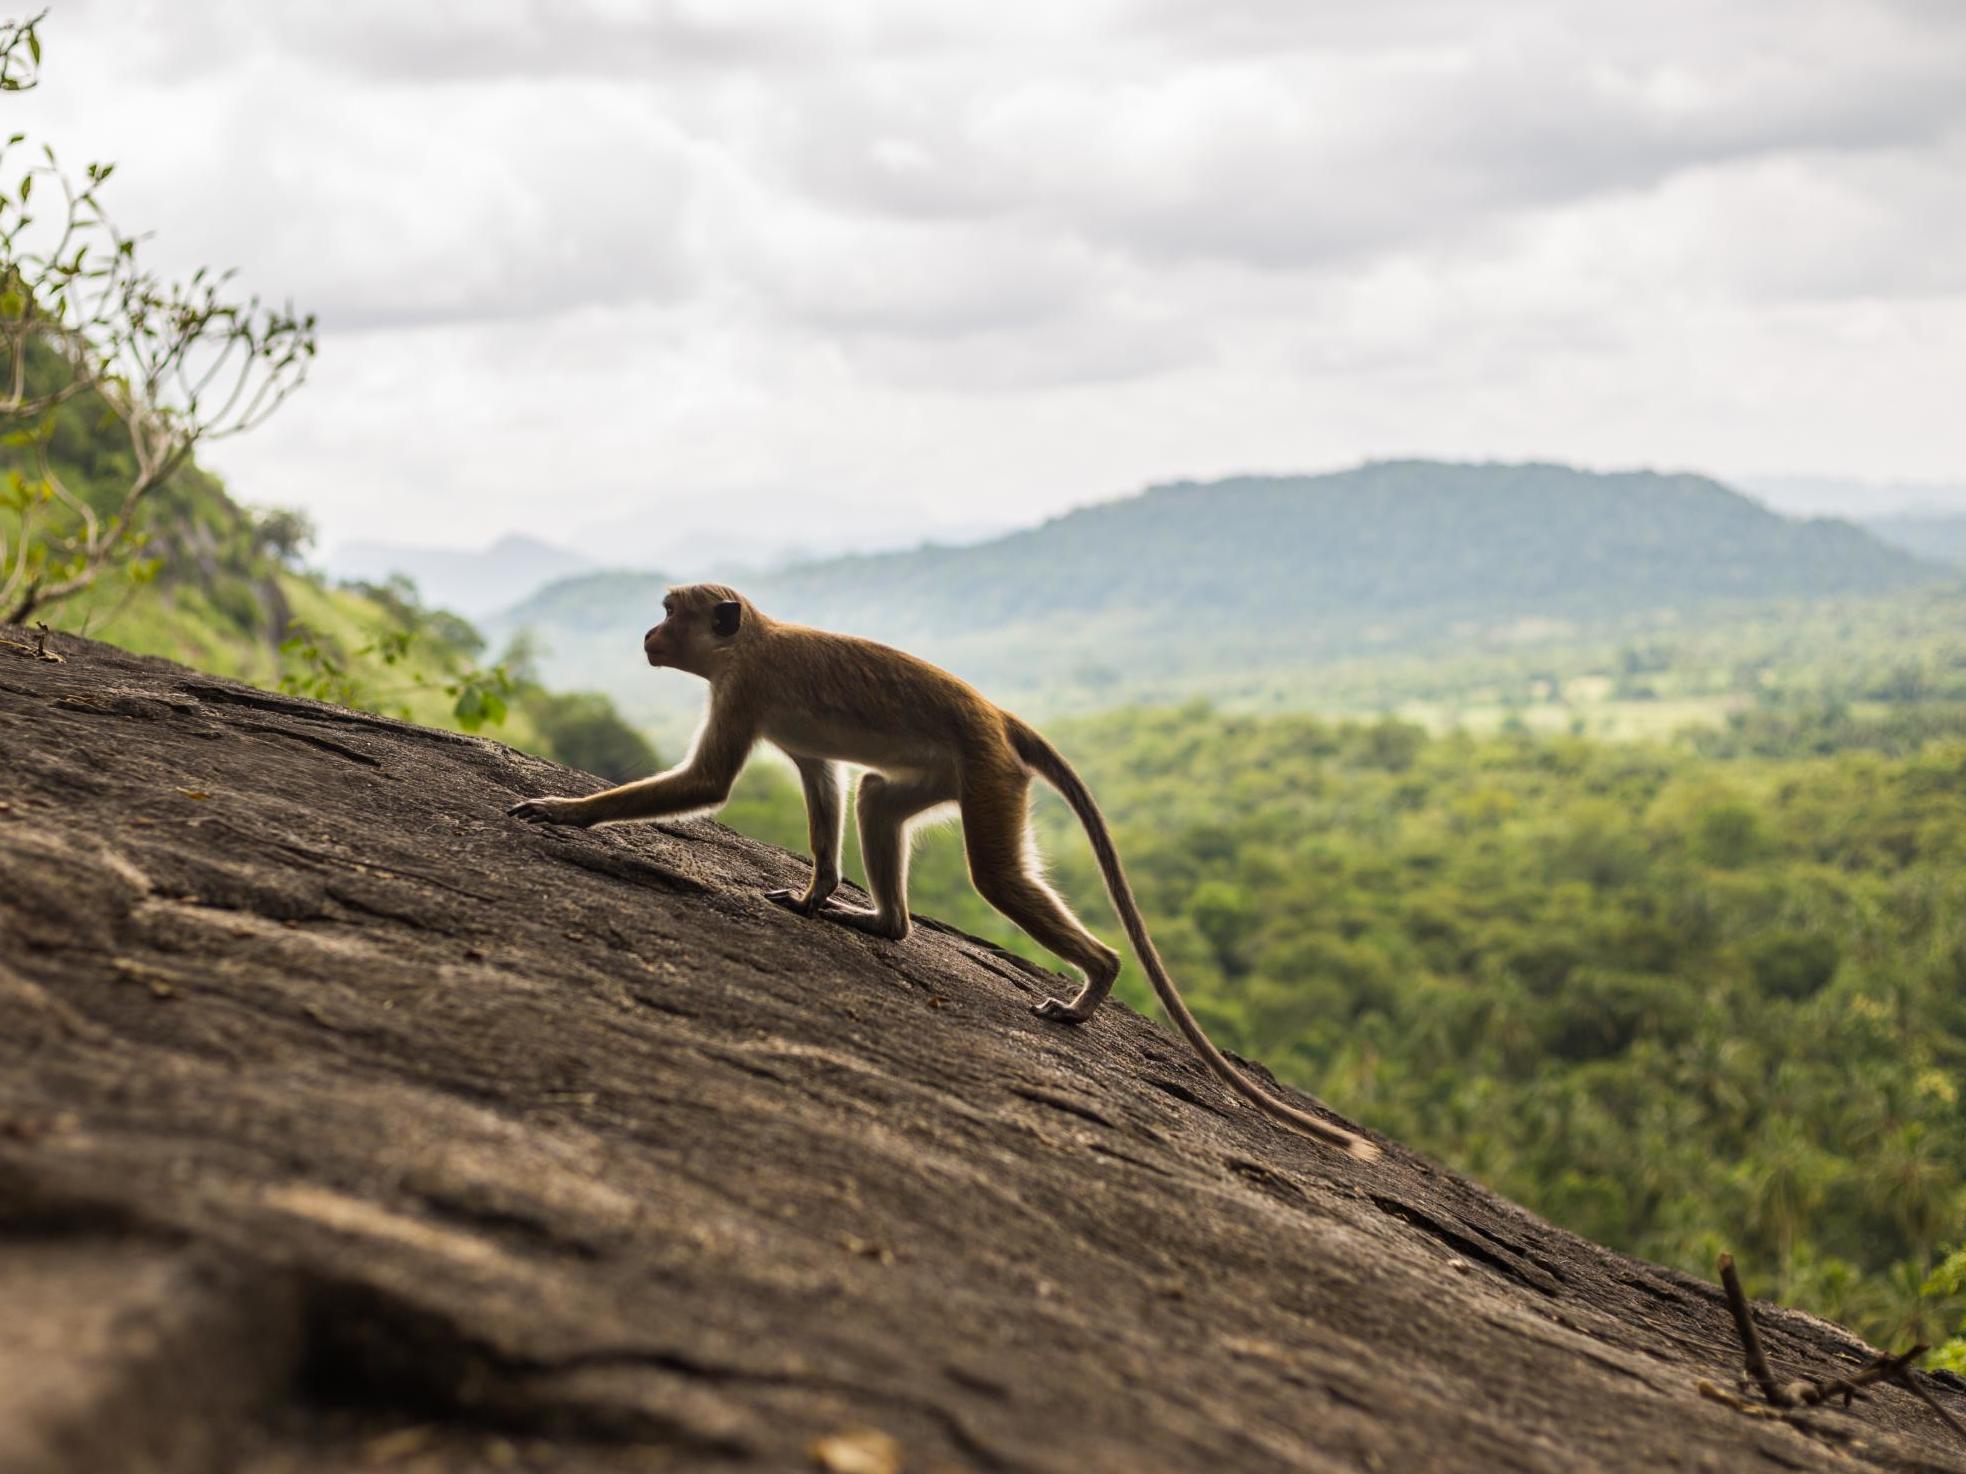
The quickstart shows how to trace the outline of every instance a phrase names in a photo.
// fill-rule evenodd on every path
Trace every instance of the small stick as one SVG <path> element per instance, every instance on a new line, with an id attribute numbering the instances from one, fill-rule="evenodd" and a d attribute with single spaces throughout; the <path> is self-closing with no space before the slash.
<path id="1" fill-rule="evenodd" d="M 1900 1368 L 1894 1380 L 1911 1392 L 1921 1401 L 1957 1436 L 1966 1441 L 1966 1427 L 1942 1406 L 1923 1388 L 1918 1384 L 1910 1368 L 1906 1367 Z"/>
<path id="2" fill-rule="evenodd" d="M 1763 1351 L 1747 1300 L 1742 1288 L 1731 1254 L 1723 1253 L 1718 1257 L 1718 1268 L 1745 1355 L 1746 1368 L 1770 1403 L 1778 1407 L 1792 1407 L 1796 1400 L 1776 1380 Z"/>
<path id="3" fill-rule="evenodd" d="M 1823 1405 L 1840 1394 L 1846 1408 L 1854 1398 L 1863 1399 L 1862 1388 L 1881 1381 L 1897 1379 L 1930 1348 L 1921 1342 L 1902 1353 L 1877 1357 L 1849 1376 L 1822 1380 L 1802 1380 L 1789 1384 L 1785 1390 L 1799 1404 L 1805 1406 Z"/>
<path id="4" fill-rule="evenodd" d="M 1966 1442 L 1966 1425 L 1943 1407 L 1918 1382 L 1912 1365 L 1928 1348 L 1920 1343 L 1901 1353 L 1876 1358 L 1848 1376 L 1821 1381 L 1801 1380 L 1785 1385 L 1777 1383 L 1761 1345 L 1757 1330 L 1731 1254 L 1718 1255 L 1718 1270 L 1745 1354 L 1746 1369 L 1773 1408 L 1786 1410 L 1823 1404 L 1840 1393 L 1846 1406 L 1866 1386 L 1887 1380 L 1911 1392 L 1960 1439 Z M 1702 1395 L 1756 1416 L 1780 1416 L 1753 1407 L 1703 1379 L 1695 1385 Z"/>

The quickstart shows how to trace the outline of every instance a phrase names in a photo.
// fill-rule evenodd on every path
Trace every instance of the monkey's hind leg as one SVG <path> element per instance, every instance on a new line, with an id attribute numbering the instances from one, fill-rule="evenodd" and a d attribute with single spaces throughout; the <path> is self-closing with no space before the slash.
<path id="1" fill-rule="evenodd" d="M 880 937 L 899 941 L 910 931 L 907 884 L 910 843 L 908 823 L 929 809 L 951 801 L 957 796 L 954 781 L 940 776 L 897 779 L 868 771 L 860 780 L 857 802 L 857 817 L 867 888 L 876 903 L 873 910 L 828 905 L 820 915 Z"/>
<path id="2" fill-rule="evenodd" d="M 1048 997 L 1033 1006 L 1033 1012 L 1044 1018 L 1075 1024 L 1086 1022 L 1110 991 L 1120 969 L 1120 956 L 1091 933 L 1037 872 L 1027 815 L 1029 779 L 1023 772 L 967 787 L 962 802 L 962 818 L 970 876 L 980 895 L 1039 942 L 1081 970 L 1086 982 L 1070 1002 Z"/>

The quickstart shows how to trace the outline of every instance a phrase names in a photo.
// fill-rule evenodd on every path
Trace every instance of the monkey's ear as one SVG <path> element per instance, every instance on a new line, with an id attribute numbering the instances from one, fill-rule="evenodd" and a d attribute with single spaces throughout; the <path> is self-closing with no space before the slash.
<path id="1" fill-rule="evenodd" d="M 735 634 L 740 627 L 742 616 L 742 605 L 735 601 L 722 601 L 717 604 L 713 611 L 711 624 L 713 632 L 718 637 L 727 638 Z"/>

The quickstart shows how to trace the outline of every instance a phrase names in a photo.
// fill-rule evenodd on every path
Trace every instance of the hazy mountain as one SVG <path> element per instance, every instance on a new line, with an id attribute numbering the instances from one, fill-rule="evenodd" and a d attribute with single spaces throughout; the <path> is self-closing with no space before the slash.
<path id="1" fill-rule="evenodd" d="M 1556 465 L 1448 464 L 1402 460 L 1321 476 L 1258 476 L 1167 484 L 980 544 L 816 561 L 747 582 L 746 590 L 774 615 L 899 641 L 1011 693 L 1061 680 L 1174 689 L 1226 669 L 1301 667 L 1346 653 L 1445 646 L 1504 628 L 1531 633 L 1732 602 L 1864 594 L 1946 579 L 1946 572 L 1843 521 L 1789 519 L 1703 476 L 1644 473 L 1596 474 Z M 615 690 L 632 702 L 650 699 L 634 660 L 639 635 L 660 609 L 661 576 L 607 573 L 561 582 L 497 618 L 497 627 L 534 626 L 563 668 L 555 678 Z"/>
<path id="2" fill-rule="evenodd" d="M 708 509 L 717 520 L 703 524 L 673 513 L 658 523 L 644 513 L 587 524 L 572 540 L 580 546 L 610 549 L 609 562 L 621 566 L 687 568 L 704 578 L 756 580 L 760 572 L 849 555 L 911 550 L 928 544 L 963 545 L 1006 534 L 1016 524 L 984 513 L 909 520 L 833 500 L 819 501 L 804 515 L 788 516 L 783 507 L 759 498 L 718 497 Z"/>
<path id="3" fill-rule="evenodd" d="M 1735 478 L 1733 484 L 1780 512 L 1797 516 L 1838 516 L 1868 524 L 1874 520 L 1909 513 L 1966 513 L 1966 483 L 1956 482 L 1865 479 L 1847 476 L 1793 475 L 1759 475 Z"/>
<path id="4" fill-rule="evenodd" d="M 1870 592 L 1931 577 L 1931 570 L 1845 521 L 1788 519 L 1705 477 L 1648 473 L 1594 474 L 1559 466 L 1387 462 L 1316 477 L 1241 477 L 1208 483 L 1178 482 L 1062 516 L 1035 528 L 969 547 L 833 560 L 787 570 L 769 583 L 785 611 L 949 632 L 1050 614 L 1128 611 L 1156 625 L 1192 628 L 1196 620 L 1259 616 L 1321 624 L 1428 612 L 1510 617 L 1540 615 L 1585 616 L 1727 599 Z"/>
<path id="5" fill-rule="evenodd" d="M 1911 512 L 1867 519 L 1863 523 L 1866 529 L 1885 542 L 1924 558 L 1966 568 L 1966 513 Z"/>
<path id="6" fill-rule="evenodd" d="M 530 537 L 515 534 L 502 537 L 487 547 L 476 550 L 361 540 L 341 545 L 325 558 L 326 572 L 340 579 L 379 582 L 399 573 L 413 579 L 426 605 L 450 609 L 475 618 L 518 603 L 547 583 L 595 568 L 595 562 L 583 555 Z"/>

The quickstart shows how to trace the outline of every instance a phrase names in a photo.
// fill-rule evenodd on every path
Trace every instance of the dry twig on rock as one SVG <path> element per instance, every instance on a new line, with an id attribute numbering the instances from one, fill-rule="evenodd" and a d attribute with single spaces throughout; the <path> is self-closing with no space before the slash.
<path id="1" fill-rule="evenodd" d="M 1788 1411 L 1821 1405 L 1840 1394 L 1845 1407 L 1862 1395 L 1861 1388 L 1887 1380 L 1905 1388 L 1927 1406 L 1953 1432 L 1966 1442 L 1966 1426 L 1939 1404 L 1917 1381 L 1913 1363 L 1930 1348 L 1920 1343 L 1900 1353 L 1878 1357 L 1846 1377 L 1778 1382 L 1764 1350 L 1731 1253 L 1718 1256 L 1718 1271 L 1743 1349 L 1745 1369 L 1772 1408 Z M 1748 1414 L 1763 1415 L 1760 1410 L 1704 1382 L 1699 1385 L 1701 1394 Z"/>

